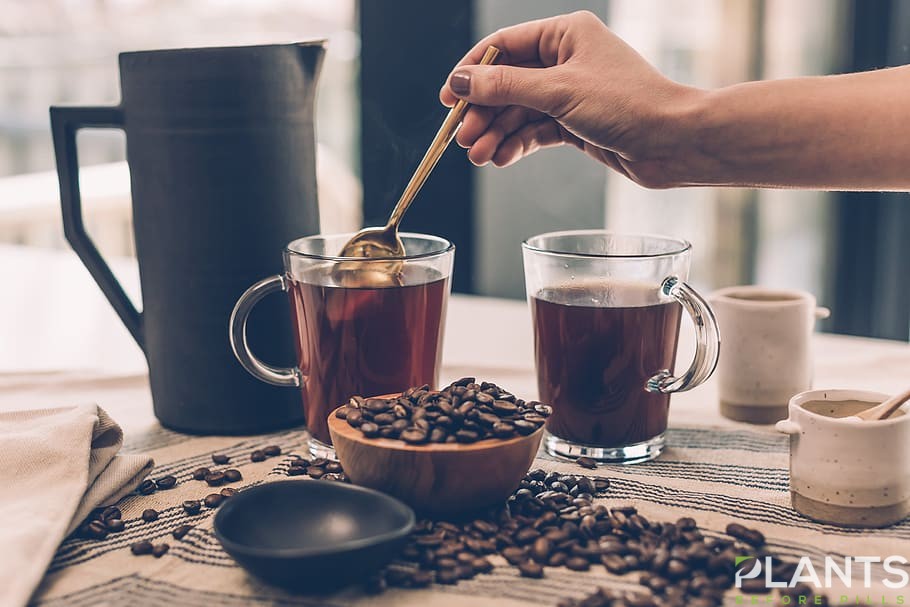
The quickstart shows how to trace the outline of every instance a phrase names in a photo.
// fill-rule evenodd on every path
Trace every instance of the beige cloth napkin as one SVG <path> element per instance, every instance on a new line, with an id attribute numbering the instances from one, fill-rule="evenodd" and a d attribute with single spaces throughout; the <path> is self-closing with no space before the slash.
<path id="1" fill-rule="evenodd" d="M 114 503 L 137 487 L 154 466 L 151 457 L 139 455 L 117 455 L 124 439 L 122 430 L 101 408 L 91 405 L 0 413 L 0 605 L 11 606 L 24 605 L 40 582 L 60 543 L 96 507 Z"/>

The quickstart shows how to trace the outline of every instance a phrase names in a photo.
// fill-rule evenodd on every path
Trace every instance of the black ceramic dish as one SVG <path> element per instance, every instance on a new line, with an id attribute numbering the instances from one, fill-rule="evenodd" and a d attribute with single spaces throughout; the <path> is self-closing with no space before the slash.
<path id="1" fill-rule="evenodd" d="M 249 572 L 267 582 L 305 592 L 323 592 L 335 589 L 365 576 L 386 564 L 397 554 L 415 523 L 415 513 L 401 501 L 376 491 L 340 482 L 307 480 L 289 480 L 269 483 L 243 490 L 222 505 L 214 519 L 215 534 L 228 553 Z"/>

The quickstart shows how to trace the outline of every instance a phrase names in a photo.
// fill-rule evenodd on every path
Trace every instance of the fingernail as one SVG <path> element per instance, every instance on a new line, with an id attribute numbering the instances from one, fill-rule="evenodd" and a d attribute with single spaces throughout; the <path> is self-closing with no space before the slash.
<path id="1" fill-rule="evenodd" d="M 456 95 L 463 96 L 470 94 L 470 87 L 471 77 L 469 72 L 463 71 L 459 71 L 452 74 L 450 78 L 450 87 Z"/>

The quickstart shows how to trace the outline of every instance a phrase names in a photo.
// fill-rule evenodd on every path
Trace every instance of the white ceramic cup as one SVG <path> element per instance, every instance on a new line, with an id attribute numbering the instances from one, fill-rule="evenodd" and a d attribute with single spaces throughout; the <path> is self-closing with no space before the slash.
<path id="1" fill-rule="evenodd" d="M 731 419 L 752 423 L 769 424 L 785 418 L 789 399 L 796 394 L 811 388 L 813 369 L 811 338 L 816 319 L 827 318 L 830 313 L 827 308 L 817 307 L 815 296 L 805 291 L 773 289 L 756 286 L 736 286 L 718 290 L 708 298 L 715 313 L 723 340 L 717 370 L 721 414 Z"/>
<path id="2" fill-rule="evenodd" d="M 790 484 L 792 505 L 800 513 L 815 520 L 838 525 L 861 527 L 882 527 L 898 522 L 910 513 L 910 417 L 907 405 L 886 420 L 864 421 L 852 416 L 887 399 L 890 395 L 874 392 L 851 390 L 812 390 L 793 396 L 788 407 L 790 417 L 777 423 L 777 430 L 790 435 Z"/>

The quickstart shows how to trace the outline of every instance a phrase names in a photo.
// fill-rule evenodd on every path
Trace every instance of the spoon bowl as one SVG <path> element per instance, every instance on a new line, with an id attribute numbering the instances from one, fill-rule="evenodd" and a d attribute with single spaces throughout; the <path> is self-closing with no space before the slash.
<path id="1" fill-rule="evenodd" d="M 341 257 L 365 257 L 369 258 L 384 257 L 405 257 L 405 250 L 404 245 L 398 234 L 397 226 L 387 226 L 380 227 L 371 227 L 362 229 L 345 244 L 341 252 Z"/>

